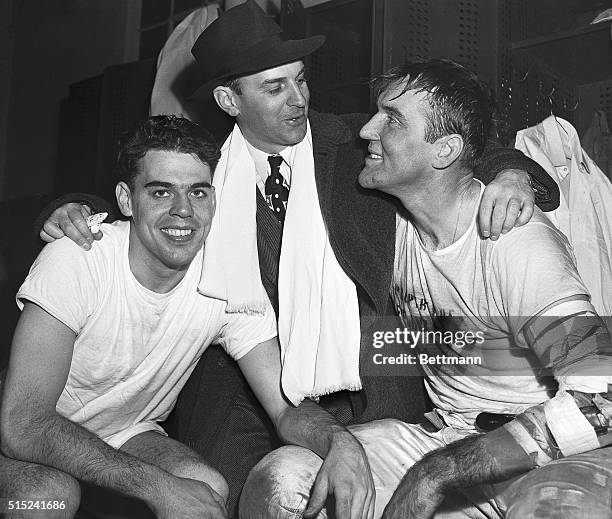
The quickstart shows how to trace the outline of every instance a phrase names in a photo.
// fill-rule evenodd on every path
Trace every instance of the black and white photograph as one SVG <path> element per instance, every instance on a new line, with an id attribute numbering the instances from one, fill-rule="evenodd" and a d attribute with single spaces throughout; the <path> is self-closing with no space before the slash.
<path id="1" fill-rule="evenodd" d="M 0 517 L 11 519 L 612 519 L 612 0 L 0 0 L 0 217 L 0 443 Z"/>

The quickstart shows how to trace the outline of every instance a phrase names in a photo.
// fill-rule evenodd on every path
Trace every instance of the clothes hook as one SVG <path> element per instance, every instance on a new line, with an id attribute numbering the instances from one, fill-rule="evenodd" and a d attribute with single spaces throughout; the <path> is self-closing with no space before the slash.
<path id="1" fill-rule="evenodd" d="M 579 102 L 580 100 L 578 95 L 577 98 L 576 102 L 574 106 L 570 108 L 567 105 L 567 98 L 564 98 L 564 104 L 563 104 L 565 112 L 572 112 L 576 111 L 579 105 Z"/>
<path id="2" fill-rule="evenodd" d="M 528 67 L 523 77 L 517 81 L 521 83 L 526 81 L 526 80 L 529 75 L 531 68 L 532 67 Z"/>
<path id="3" fill-rule="evenodd" d="M 550 114 L 553 115 L 553 106 L 554 102 L 552 97 L 556 90 L 555 86 L 553 85 L 552 84 L 552 88 L 549 94 L 547 94 L 550 106 Z"/>

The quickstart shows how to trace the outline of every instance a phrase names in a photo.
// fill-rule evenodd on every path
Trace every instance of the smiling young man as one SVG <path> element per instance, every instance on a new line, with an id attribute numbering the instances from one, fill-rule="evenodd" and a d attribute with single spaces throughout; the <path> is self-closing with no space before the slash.
<path id="1" fill-rule="evenodd" d="M 80 504 L 79 482 L 109 489 L 144 502 L 159 518 L 226 517 L 227 485 L 222 476 L 189 447 L 167 437 L 160 424 L 171 411 L 180 391 L 205 348 L 214 341 L 222 344 L 230 355 L 247 367 L 255 354 L 250 350 L 263 343 L 277 352 L 275 317 L 270 306 L 261 315 L 227 314 L 225 302 L 204 297 L 196 291 L 202 268 L 203 247 L 216 210 L 213 175 L 220 151 L 207 132 L 186 119 L 160 116 L 147 119 L 124 138 L 119 156 L 121 179 L 116 188 L 118 206 L 129 220 L 102 225 L 107 238 L 88 253 L 69 240 L 59 240 L 42 251 L 16 296 L 22 312 L 14 337 L 2 403 L 1 447 L 6 457 L 0 457 L 0 494 L 14 504 L 27 499 L 39 504 L 31 510 L 12 508 L 3 501 L 3 511 L 16 518 L 39 514 L 41 500 L 55 499 L 57 506 L 44 512 L 45 517 L 72 517 Z M 98 505 L 89 504 L 95 513 L 101 512 Z"/>

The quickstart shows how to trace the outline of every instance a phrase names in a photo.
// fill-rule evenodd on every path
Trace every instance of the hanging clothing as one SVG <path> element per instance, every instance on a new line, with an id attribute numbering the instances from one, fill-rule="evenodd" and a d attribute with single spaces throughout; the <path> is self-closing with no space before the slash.
<path id="1" fill-rule="evenodd" d="M 188 98 L 195 88 L 194 84 L 200 81 L 196 64 L 191 52 L 191 48 L 202 31 L 218 17 L 219 2 L 213 2 L 192 12 L 175 28 L 160 52 L 157 62 L 157 70 L 151 98 L 150 115 L 169 114 L 185 117 L 191 120 L 198 120 L 197 114 L 192 113 L 193 108 L 188 102 Z"/>
<path id="2" fill-rule="evenodd" d="M 601 316 L 612 316 L 612 184 L 595 163 L 582 148 L 576 129 L 568 122 L 552 115 L 538 125 L 517 132 L 515 147 L 540 164 L 558 184 L 561 192 L 560 206 L 556 210 L 546 213 L 551 220 L 568 238 L 573 247 L 579 273 L 591 294 L 591 302 Z"/>
<path id="3" fill-rule="evenodd" d="M 610 132 L 605 112 L 601 110 L 596 110 L 591 123 L 582 137 L 582 142 L 583 148 L 599 167 L 608 178 L 612 181 L 612 135 Z"/>

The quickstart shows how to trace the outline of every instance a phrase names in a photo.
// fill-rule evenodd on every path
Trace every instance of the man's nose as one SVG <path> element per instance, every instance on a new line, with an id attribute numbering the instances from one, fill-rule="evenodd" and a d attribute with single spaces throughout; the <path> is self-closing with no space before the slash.
<path id="1" fill-rule="evenodd" d="M 376 120 L 376 116 L 374 116 L 360 129 L 359 135 L 362 139 L 367 140 L 376 140 L 378 135 L 378 126 Z"/>
<path id="2" fill-rule="evenodd" d="M 171 209 L 171 215 L 176 216 L 180 216 L 181 218 L 185 218 L 193 216 L 193 208 L 189 199 L 188 195 L 177 195 L 174 200 Z"/>
<path id="3" fill-rule="evenodd" d="M 305 107 L 306 103 L 306 97 L 299 84 L 293 84 L 291 96 L 288 103 L 292 106 L 301 107 Z"/>

